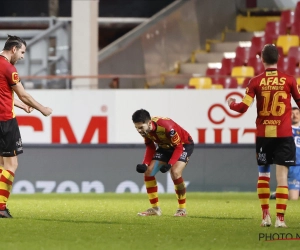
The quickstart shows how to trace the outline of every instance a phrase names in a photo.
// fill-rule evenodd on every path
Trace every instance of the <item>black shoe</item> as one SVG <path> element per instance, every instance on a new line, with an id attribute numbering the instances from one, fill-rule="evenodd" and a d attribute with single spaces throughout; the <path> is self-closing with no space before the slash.
<path id="1" fill-rule="evenodd" d="M 10 211 L 6 208 L 4 210 L 0 210 L 0 218 L 13 218 L 11 214 L 10 215 Z"/>
<path id="2" fill-rule="evenodd" d="M 270 199 L 276 199 L 276 193 L 275 192 L 270 195 Z"/>

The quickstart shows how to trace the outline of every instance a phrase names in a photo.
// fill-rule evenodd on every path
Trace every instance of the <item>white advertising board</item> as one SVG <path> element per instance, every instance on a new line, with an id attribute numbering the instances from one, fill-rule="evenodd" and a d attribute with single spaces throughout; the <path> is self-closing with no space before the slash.
<path id="1" fill-rule="evenodd" d="M 229 96 L 236 98 L 239 103 L 244 95 L 244 89 L 232 90 L 198 90 L 188 89 L 184 90 L 170 89 L 143 90 L 123 89 L 121 90 L 33 90 L 27 91 L 40 103 L 53 109 L 53 114 L 49 117 L 45 117 L 37 111 L 27 114 L 22 110 L 15 108 L 21 131 L 23 143 L 34 144 L 52 144 L 57 143 L 64 144 L 68 143 L 72 144 L 121 143 L 144 143 L 142 138 L 135 129 L 131 119 L 132 114 L 137 110 L 142 108 L 148 110 L 152 116 L 162 116 L 171 118 L 189 132 L 193 138 L 195 143 L 217 143 L 221 144 L 234 143 L 255 143 L 255 125 L 256 113 L 255 102 L 244 115 L 230 110 L 227 105 L 226 100 Z"/>

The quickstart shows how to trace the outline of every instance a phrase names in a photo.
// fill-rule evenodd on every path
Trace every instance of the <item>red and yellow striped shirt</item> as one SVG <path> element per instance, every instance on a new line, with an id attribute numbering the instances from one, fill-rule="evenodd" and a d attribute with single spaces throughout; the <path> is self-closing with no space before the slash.
<path id="1" fill-rule="evenodd" d="M 172 165 L 177 162 L 179 158 L 183 151 L 183 144 L 189 144 L 192 142 L 192 138 L 189 133 L 180 126 L 175 122 L 169 118 L 163 117 L 152 117 L 151 122 L 152 120 L 152 128 L 153 130 L 148 133 L 145 137 L 146 151 L 143 163 L 147 164 L 149 165 L 155 152 L 155 142 L 158 147 L 165 149 L 175 149 L 169 162 Z"/>
<path id="2" fill-rule="evenodd" d="M 14 108 L 14 93 L 11 87 L 15 85 L 20 82 L 18 74 L 16 69 L 5 57 L 1 56 L 0 57 L 0 121 L 6 121 L 11 119 L 15 117 Z"/>
<path id="3" fill-rule="evenodd" d="M 291 113 L 292 109 L 291 102 L 291 98 L 293 98 L 300 109 L 300 93 L 295 78 L 280 71 L 275 68 L 269 68 L 263 73 L 251 79 L 246 89 L 246 93 L 241 103 L 231 103 L 230 108 L 238 112 L 242 113 L 246 112 L 248 108 L 252 103 L 256 96 L 257 120 L 256 118 L 257 136 L 260 137 L 287 137 L 292 136 L 291 119 Z"/>

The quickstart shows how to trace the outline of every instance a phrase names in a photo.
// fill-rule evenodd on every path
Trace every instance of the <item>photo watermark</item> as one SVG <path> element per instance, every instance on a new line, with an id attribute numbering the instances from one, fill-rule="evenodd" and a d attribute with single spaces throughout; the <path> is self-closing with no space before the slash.
<path id="1" fill-rule="evenodd" d="M 270 241 L 287 240 L 300 240 L 300 234 L 298 233 L 259 233 L 258 236 L 259 241 Z"/>

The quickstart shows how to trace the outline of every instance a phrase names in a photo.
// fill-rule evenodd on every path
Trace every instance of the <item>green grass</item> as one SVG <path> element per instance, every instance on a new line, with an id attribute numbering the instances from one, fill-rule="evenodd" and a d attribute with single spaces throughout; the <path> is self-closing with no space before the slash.
<path id="1" fill-rule="evenodd" d="M 295 237 L 300 234 L 300 206 L 298 201 L 289 201 L 286 217 L 287 228 L 263 228 L 259 227 L 261 220 L 261 214 L 259 202 L 255 193 L 187 193 L 188 217 L 184 218 L 172 217 L 178 205 L 174 194 L 159 194 L 163 215 L 159 217 L 137 217 L 137 212 L 147 209 L 149 205 L 146 194 L 109 194 L 45 194 L 23 195 L 12 195 L 8 204 L 14 219 L 2 219 L 0 223 L 1 249 L 17 250 L 54 249 L 124 249 L 173 249 L 275 249 L 300 249 L 300 241 L 296 240 L 280 241 L 271 241 L 259 240 L 259 234 L 291 234 Z M 275 200 L 270 201 L 272 218 L 274 221 L 275 209 Z"/>

